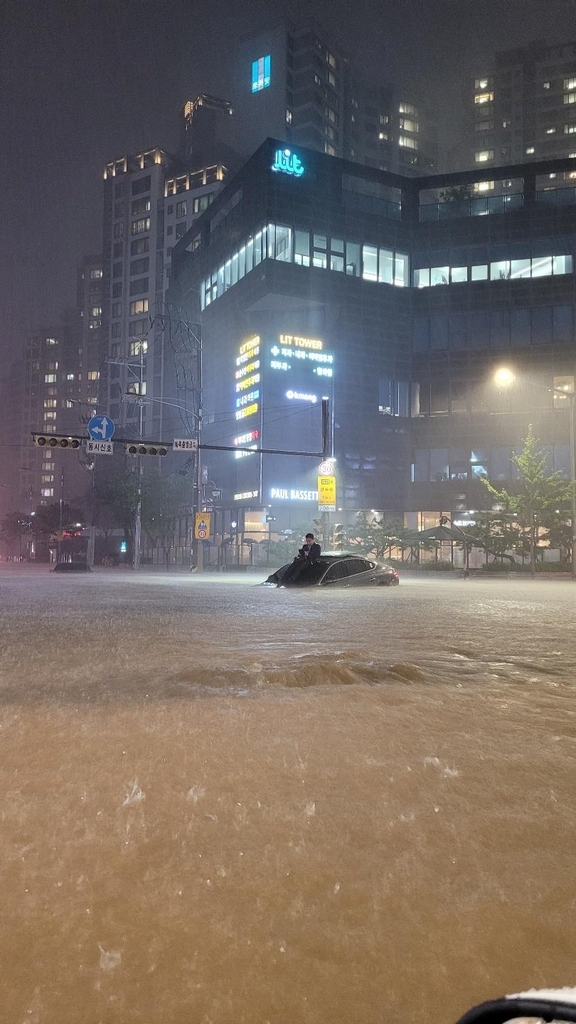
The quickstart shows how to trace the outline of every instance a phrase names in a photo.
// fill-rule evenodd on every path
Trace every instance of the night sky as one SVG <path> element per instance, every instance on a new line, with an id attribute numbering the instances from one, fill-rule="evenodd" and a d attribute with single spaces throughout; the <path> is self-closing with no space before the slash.
<path id="1" fill-rule="evenodd" d="M 522 45 L 537 38 L 553 43 L 576 39 L 576 0 L 308 0 L 211 0 L 28 0 L 0 0 L 0 126 L 1 130 L 0 227 L 0 356 L 16 355 L 29 329 L 57 322 L 64 307 L 75 304 L 75 267 L 84 254 L 98 252 L 100 241 L 102 173 L 106 160 L 158 144 L 169 150 L 177 146 L 179 110 L 187 98 L 202 90 L 226 97 L 234 38 L 284 13 L 296 17 L 312 14 L 334 30 L 369 74 L 420 91 L 437 104 L 445 143 L 459 128 L 462 91 L 470 73 L 483 70 L 495 49 Z"/>

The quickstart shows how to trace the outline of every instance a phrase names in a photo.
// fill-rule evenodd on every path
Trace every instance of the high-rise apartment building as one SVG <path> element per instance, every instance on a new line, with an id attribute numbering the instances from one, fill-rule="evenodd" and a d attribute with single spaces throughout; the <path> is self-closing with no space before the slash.
<path id="1" fill-rule="evenodd" d="M 182 111 L 180 157 L 187 168 L 196 170 L 223 162 L 230 169 L 235 169 L 239 159 L 232 149 L 230 144 L 232 124 L 231 120 L 234 115 L 232 105 L 226 100 L 206 94 L 199 94 L 193 100 L 187 101 Z"/>
<path id="2" fill-rule="evenodd" d="M 104 216 L 103 237 L 101 397 L 103 406 L 127 436 L 161 438 L 173 421 L 178 404 L 186 406 L 188 384 L 178 363 L 178 344 L 173 341 L 183 325 L 176 323 L 165 304 L 172 247 L 210 203 L 223 184 L 228 170 L 221 163 L 190 172 L 174 157 L 157 146 L 147 151 L 108 162 L 104 172 Z"/>
<path id="3" fill-rule="evenodd" d="M 576 42 L 550 46 L 538 40 L 523 48 L 501 51 L 496 54 L 493 69 L 475 77 L 470 97 L 471 130 L 467 161 L 469 166 L 494 166 L 575 156 L 576 152 Z"/>
<path id="4" fill-rule="evenodd" d="M 436 142 L 434 124 L 418 102 L 401 95 L 393 88 L 368 79 L 355 65 L 353 60 L 336 39 L 317 22 L 312 19 L 298 25 L 285 21 L 277 22 L 240 41 L 236 49 L 229 97 L 234 115 L 218 122 L 220 128 L 228 129 L 229 146 L 246 159 L 269 137 L 381 169 L 405 173 L 421 173 L 432 169 L 436 162 Z M 187 119 L 200 113 L 190 102 L 184 109 L 184 132 Z"/>

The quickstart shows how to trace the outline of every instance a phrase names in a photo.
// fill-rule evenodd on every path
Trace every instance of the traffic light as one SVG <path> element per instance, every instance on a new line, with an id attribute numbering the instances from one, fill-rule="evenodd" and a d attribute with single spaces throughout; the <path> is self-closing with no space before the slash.
<path id="1" fill-rule="evenodd" d="M 313 525 L 318 536 L 322 536 L 323 530 L 323 523 L 322 519 L 313 519 Z"/>
<path id="2" fill-rule="evenodd" d="M 136 456 L 166 456 L 168 452 L 168 448 L 166 446 L 159 444 L 135 443 L 127 443 L 125 450 L 127 455 Z"/>
<path id="3" fill-rule="evenodd" d="M 50 435 L 38 434 L 33 434 L 34 445 L 41 447 L 68 449 L 78 449 L 81 445 L 81 439 L 73 437 L 49 434 Z"/>
<path id="4" fill-rule="evenodd" d="M 345 545 L 345 527 L 341 524 L 336 524 L 333 528 L 333 543 L 335 550 L 342 550 Z"/>

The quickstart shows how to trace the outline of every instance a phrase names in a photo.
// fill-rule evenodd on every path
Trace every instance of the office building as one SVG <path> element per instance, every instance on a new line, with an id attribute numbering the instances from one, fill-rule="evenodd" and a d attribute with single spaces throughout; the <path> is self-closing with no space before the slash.
<path id="1" fill-rule="evenodd" d="M 418 178 L 390 174 L 268 139 L 176 247 L 171 296 L 203 325 L 204 441 L 249 451 L 207 453 L 207 473 L 221 490 L 228 520 L 257 535 L 271 514 L 278 530 L 309 521 L 318 514 L 317 458 L 251 454 L 254 447 L 320 451 L 320 397 L 331 396 L 338 493 L 333 523 L 353 519 L 357 511 L 376 509 L 404 516 L 408 525 L 433 525 L 442 511 L 459 514 L 491 504 L 480 478 L 511 482 L 510 453 L 520 445 L 530 422 L 548 451 L 550 466 L 569 476 L 567 402 L 546 388 L 573 389 L 576 366 L 574 343 L 576 189 L 566 177 L 576 166 L 568 159 L 495 168 L 494 180 L 518 184 L 494 196 L 473 193 L 483 170 Z M 515 368 L 520 386 L 505 398 L 493 384 L 493 371 L 504 363 Z M 551 175 L 557 175 L 563 186 L 550 191 Z"/>
<path id="2" fill-rule="evenodd" d="M 468 166 L 490 166 L 571 157 L 576 154 L 576 42 L 550 46 L 538 40 L 525 47 L 497 52 L 492 68 L 475 76 L 470 94 L 471 125 Z"/>

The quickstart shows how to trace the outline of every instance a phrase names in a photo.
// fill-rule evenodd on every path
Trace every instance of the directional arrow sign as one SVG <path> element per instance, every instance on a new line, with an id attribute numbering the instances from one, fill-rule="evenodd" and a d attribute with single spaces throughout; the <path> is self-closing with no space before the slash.
<path id="1" fill-rule="evenodd" d="M 97 441 L 105 441 L 110 440 L 115 431 L 115 422 L 105 415 L 95 415 L 89 421 L 87 425 L 88 433 L 91 439 Z"/>

